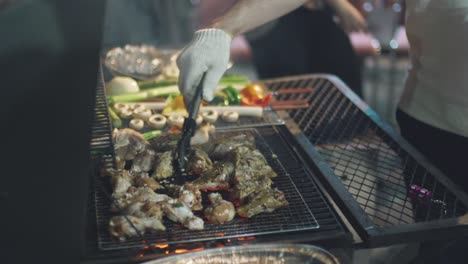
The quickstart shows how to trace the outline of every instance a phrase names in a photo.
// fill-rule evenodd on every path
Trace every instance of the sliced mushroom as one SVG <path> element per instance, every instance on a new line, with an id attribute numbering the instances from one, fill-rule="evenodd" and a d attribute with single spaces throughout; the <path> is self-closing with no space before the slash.
<path id="1" fill-rule="evenodd" d="M 202 115 L 204 120 L 209 123 L 215 123 L 218 118 L 218 112 L 216 111 L 210 110 L 212 111 L 203 112 Z"/>
<path id="2" fill-rule="evenodd" d="M 199 125 L 203 122 L 203 116 L 199 114 L 198 113 L 196 120 L 196 124 Z"/>
<path id="3" fill-rule="evenodd" d="M 222 115 L 222 119 L 227 122 L 237 122 L 239 119 L 239 114 L 236 112 L 224 112 Z"/>
<path id="4" fill-rule="evenodd" d="M 172 114 L 167 118 L 167 122 L 169 126 L 175 126 L 181 128 L 182 128 L 184 121 L 184 117 L 182 115 L 176 114 Z"/>
<path id="5" fill-rule="evenodd" d="M 167 121 L 166 117 L 160 114 L 156 114 L 151 116 L 148 118 L 148 125 L 151 127 L 155 129 L 161 129 L 166 125 L 166 121 Z"/>
<path id="6" fill-rule="evenodd" d="M 120 117 L 124 119 L 128 119 L 132 117 L 133 112 L 131 110 L 127 109 L 126 110 L 122 110 L 119 114 Z"/>
<path id="7" fill-rule="evenodd" d="M 114 109 L 118 114 L 122 112 L 122 111 L 129 110 L 129 106 L 127 104 L 121 103 L 118 103 L 114 104 Z"/>
<path id="8" fill-rule="evenodd" d="M 142 119 L 134 118 L 136 119 L 132 119 L 129 124 L 129 127 L 135 130 L 140 130 L 144 128 L 144 121 Z"/>
<path id="9" fill-rule="evenodd" d="M 151 110 L 143 108 L 138 108 L 133 110 L 133 117 L 138 118 L 144 120 L 148 120 L 148 119 L 152 114 Z"/>

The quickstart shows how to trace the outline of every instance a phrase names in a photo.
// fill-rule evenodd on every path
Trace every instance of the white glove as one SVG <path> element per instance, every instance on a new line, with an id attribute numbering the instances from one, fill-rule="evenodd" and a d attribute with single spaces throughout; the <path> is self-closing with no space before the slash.
<path id="1" fill-rule="evenodd" d="M 203 99 L 210 102 L 214 96 L 214 91 L 227 68 L 230 54 L 230 44 L 232 39 L 225 31 L 218 29 L 210 28 L 196 31 L 192 40 L 184 49 L 178 57 L 177 62 L 180 71 L 179 80 L 179 88 L 184 97 L 186 105 L 192 100 L 196 88 L 205 72 L 206 74 L 203 85 Z"/>

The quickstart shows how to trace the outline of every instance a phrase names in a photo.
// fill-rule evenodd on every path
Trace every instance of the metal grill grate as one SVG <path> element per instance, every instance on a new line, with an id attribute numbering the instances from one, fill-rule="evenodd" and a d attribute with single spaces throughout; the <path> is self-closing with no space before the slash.
<path id="1" fill-rule="evenodd" d="M 90 141 L 91 157 L 95 159 L 97 158 L 103 159 L 105 165 L 110 165 L 114 164 L 114 150 L 112 142 L 112 133 L 109 115 L 108 114 L 107 102 L 105 94 L 104 83 L 102 68 L 100 68 L 98 75 L 99 75 L 97 87 L 96 92 L 96 98 L 94 110 L 95 114 L 91 130 L 91 143 Z"/>
<path id="2" fill-rule="evenodd" d="M 285 122 L 280 118 L 278 116 L 275 111 L 274 111 L 269 107 L 263 109 L 263 117 L 240 117 L 238 121 L 233 123 L 223 121 L 222 119 L 218 119 L 214 125 L 220 129 L 229 129 L 248 128 L 259 127 L 263 126 L 276 125 L 281 125 Z"/>
<path id="3" fill-rule="evenodd" d="M 219 118 L 214 124 L 216 128 L 229 129 L 248 128 L 264 126 L 273 125 L 281 125 L 285 123 L 276 113 L 271 107 L 265 107 L 263 110 L 263 115 L 260 117 L 251 117 L 241 116 L 237 122 L 226 122 Z M 101 67 L 102 77 L 100 81 L 105 88 L 105 80 L 110 81 L 113 76 L 106 67 Z M 97 94 L 98 100 L 103 100 L 105 95 L 105 89 L 101 91 L 101 94 Z M 128 120 L 122 120 L 124 126 L 128 127 Z M 144 132 L 151 131 L 152 129 L 146 127 L 141 131 Z"/>
<path id="4" fill-rule="evenodd" d="M 274 233 L 268 230 L 276 229 L 278 236 L 271 235 L 267 236 L 259 235 L 255 236 L 255 241 L 296 241 L 335 241 L 334 243 L 341 243 L 348 238 L 341 224 L 313 180 L 310 171 L 306 170 L 298 159 L 297 154 L 292 148 L 295 143 L 294 139 L 284 126 L 275 127 L 269 126 L 263 128 L 260 121 L 251 119 L 250 121 L 264 140 L 259 141 L 268 149 L 268 145 L 276 156 L 273 167 L 276 171 L 281 172 L 277 186 L 287 193 L 287 199 L 294 203 L 302 203 L 296 212 L 287 209 L 285 214 L 276 215 L 274 219 L 270 214 L 257 216 L 265 225 L 265 232 Z M 183 232 L 169 232 L 165 236 L 154 237 L 150 235 L 123 243 L 109 239 L 107 228 L 109 216 L 110 197 L 109 193 L 110 187 L 107 179 L 99 177 L 97 173 L 93 173 L 94 179 L 90 195 L 94 198 L 90 200 L 90 223 L 88 224 L 90 251 L 96 252 L 93 247 L 97 248 L 107 256 L 118 254 L 127 255 L 130 248 L 146 248 L 149 244 L 161 241 L 177 243 L 173 245 L 179 247 L 185 241 L 195 245 L 192 239 L 191 231 L 183 230 Z M 107 110 L 107 103 L 105 97 L 104 79 L 101 71 L 101 78 L 98 83 L 95 108 L 96 116 L 92 128 L 92 138 L 91 147 L 92 157 L 102 165 L 112 167 L 114 163 L 114 154 L 111 135 L 111 128 Z M 220 236 L 222 230 L 215 226 L 211 229 L 205 229 L 198 240 L 205 240 L 206 246 L 210 247 L 212 241 L 219 241 L 224 244 L 230 244 L 237 240 L 242 243 L 242 238 L 254 233 L 248 230 L 252 225 L 248 223 L 232 223 L 231 236 L 240 238 L 231 240 Z M 268 123 L 283 123 L 274 112 L 270 111 L 277 121 Z M 293 232 L 298 230 L 306 230 L 310 236 L 304 236 L 305 232 Z M 286 181 L 286 186 L 281 186 L 283 181 Z M 166 223 L 169 228 L 174 223 Z M 278 221 L 279 217 L 283 217 L 282 221 Z M 296 188 L 295 192 L 289 193 Z M 97 235 L 97 239 L 93 235 Z"/>
<path id="5" fill-rule="evenodd" d="M 211 240 L 219 238 L 227 239 L 242 236 L 251 236 L 309 230 L 318 228 L 319 226 L 311 210 L 303 198 L 301 194 L 311 196 L 317 195 L 317 189 L 304 190 L 300 193 L 291 178 L 294 177 L 307 177 L 304 173 L 304 169 L 297 168 L 287 173 L 281 163 L 280 159 L 274 155 L 261 135 L 254 130 L 237 130 L 239 131 L 221 132 L 217 132 L 217 135 L 224 135 L 232 133 L 253 133 L 256 141 L 257 147 L 265 157 L 272 168 L 278 173 L 278 177 L 273 179 L 274 186 L 284 192 L 289 204 L 287 207 L 277 210 L 271 213 L 260 214 L 250 219 L 235 218 L 232 222 L 226 223 L 221 225 L 217 224 L 206 224 L 204 230 L 200 231 L 190 231 L 183 227 L 167 220 L 164 223 L 167 228 L 166 232 L 158 232 L 151 234 L 145 234 L 142 239 L 150 244 L 165 244 L 195 242 L 202 241 Z M 130 239 L 124 242 L 119 242 L 110 238 L 108 232 L 108 225 L 110 217 L 110 201 L 105 193 L 98 191 L 96 197 L 96 201 L 98 224 L 98 242 L 101 249 L 109 249 L 137 247 L 142 246 L 143 241 L 139 238 Z"/>
<path id="6" fill-rule="evenodd" d="M 376 225 L 383 227 L 457 217 L 467 212 L 466 208 L 455 195 L 442 184 L 419 162 L 409 153 L 405 150 L 351 100 L 332 82 L 325 76 L 317 75 L 277 79 L 264 82 L 271 89 L 312 87 L 315 91 L 307 95 L 295 95 L 279 96 L 279 99 L 307 99 L 310 104 L 310 108 L 288 111 L 289 115 L 295 122 L 321 155 L 354 198 Z M 432 202 L 427 203 L 416 199 L 409 192 L 409 187 L 413 184 L 422 187 L 432 192 Z"/>

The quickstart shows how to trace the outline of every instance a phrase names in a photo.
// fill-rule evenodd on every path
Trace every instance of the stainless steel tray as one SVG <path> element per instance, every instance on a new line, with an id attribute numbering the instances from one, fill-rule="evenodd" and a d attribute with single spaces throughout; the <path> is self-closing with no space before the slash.
<path id="1" fill-rule="evenodd" d="M 243 264 L 253 264 L 266 263 L 270 264 L 283 263 L 293 264 L 296 263 L 304 264 L 308 263 L 321 264 L 335 264 L 340 263 L 333 255 L 321 248 L 309 245 L 293 244 L 261 244 L 263 245 L 239 246 L 220 248 L 188 253 L 146 262 L 143 264 L 164 264 L 168 263 L 175 264 L 184 264 L 188 263 L 195 264 L 226 264 L 230 263 Z"/>

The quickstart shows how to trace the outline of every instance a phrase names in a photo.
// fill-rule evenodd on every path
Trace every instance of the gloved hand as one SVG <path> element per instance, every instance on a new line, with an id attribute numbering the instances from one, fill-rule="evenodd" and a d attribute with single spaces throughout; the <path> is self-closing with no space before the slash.
<path id="1" fill-rule="evenodd" d="M 203 85 L 203 100 L 210 101 L 214 98 L 214 93 L 219 81 L 226 70 L 230 54 L 230 45 L 232 38 L 227 33 L 220 29 L 210 28 L 196 31 L 192 40 L 184 49 L 178 57 L 177 62 L 180 71 L 179 80 L 179 88 L 184 97 L 186 105 L 191 102 L 196 88 L 199 83 L 204 72 L 206 73 Z"/>

